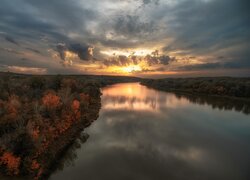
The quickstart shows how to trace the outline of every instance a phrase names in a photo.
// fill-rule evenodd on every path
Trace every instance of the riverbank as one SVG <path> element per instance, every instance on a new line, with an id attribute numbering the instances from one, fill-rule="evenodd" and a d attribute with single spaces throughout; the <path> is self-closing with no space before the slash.
<path id="1" fill-rule="evenodd" d="M 58 180 L 81 179 L 81 178 L 109 180 L 114 179 L 142 179 L 159 180 L 172 179 L 176 180 L 185 179 L 196 179 L 200 177 L 207 177 L 207 179 L 247 179 L 248 175 L 247 169 L 249 160 L 248 156 L 250 147 L 249 145 L 250 125 L 249 116 L 238 111 L 238 106 L 231 110 L 228 102 L 218 102 L 218 108 L 213 102 L 210 96 L 211 105 L 202 104 L 202 97 L 198 96 L 194 96 L 195 103 L 188 99 L 172 93 L 168 93 L 148 88 L 137 83 L 122 83 L 102 88 L 102 107 L 98 120 L 85 130 L 90 136 L 86 144 L 81 145 L 79 142 L 78 148 L 71 149 L 70 153 L 65 156 L 62 162 L 67 165 L 51 175 L 51 180 Z M 234 166 L 236 162 L 238 169 Z M 232 105 L 236 104 L 233 100 Z"/>
<path id="2" fill-rule="evenodd" d="M 141 82 L 142 85 L 159 90 L 169 92 L 173 92 L 186 95 L 197 95 L 218 97 L 227 98 L 234 100 L 243 101 L 250 103 L 250 78 L 239 78 L 219 77 L 214 78 L 175 78 L 169 79 L 171 78 L 165 79 L 143 79 Z"/>
<path id="3" fill-rule="evenodd" d="M 94 121 L 98 118 L 100 107 L 101 109 L 101 96 L 100 87 L 119 82 L 135 81 L 135 78 L 103 76 L 41 76 L 21 75 L 9 73 L 2 73 L 0 80 L 0 149 L 0 173 L 6 176 L 17 177 L 31 177 L 31 179 L 47 179 L 52 172 L 57 168 L 57 163 L 70 146 L 79 138 L 86 142 L 88 136 L 81 137 L 82 131 Z"/>

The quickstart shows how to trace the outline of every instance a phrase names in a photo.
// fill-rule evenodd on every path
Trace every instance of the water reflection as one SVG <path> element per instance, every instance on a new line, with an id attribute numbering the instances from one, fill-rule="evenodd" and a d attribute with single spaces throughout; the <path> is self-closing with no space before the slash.
<path id="1" fill-rule="evenodd" d="M 185 98 L 176 99 L 176 96 L 173 94 L 168 94 L 168 96 L 163 96 L 157 91 L 150 89 L 146 88 L 142 86 L 137 83 L 129 83 L 124 86 L 124 84 L 120 85 L 122 84 L 113 85 L 112 88 L 105 88 L 103 92 L 104 94 L 103 99 L 102 97 L 104 104 L 103 102 L 102 108 L 105 110 L 116 110 L 123 109 L 137 111 L 152 111 L 156 112 L 159 111 L 167 106 L 178 106 L 182 104 L 188 103 L 188 102 Z"/>
<path id="2" fill-rule="evenodd" d="M 80 149 L 76 150 L 77 158 L 74 163 L 76 165 L 66 167 L 52 176 L 51 180 L 62 179 L 72 179 L 76 180 L 86 178 L 93 180 L 102 179 L 106 180 L 117 179 L 121 180 L 134 179 L 152 180 L 181 179 L 195 179 L 199 180 L 214 179 L 223 180 L 221 179 L 233 180 L 238 179 L 245 180 L 250 179 L 249 169 L 250 163 L 250 144 L 249 140 L 250 134 L 250 124 L 249 115 L 237 111 L 237 107 L 228 108 L 228 104 L 219 103 L 220 105 L 212 104 L 212 100 L 205 100 L 200 97 L 177 96 L 174 94 L 161 92 L 149 89 L 136 83 L 130 83 L 128 84 L 118 84 L 103 89 L 102 107 L 99 119 L 92 124 L 86 131 L 91 137 Z"/>
<path id="3" fill-rule="evenodd" d="M 246 100 L 246 101 L 236 99 L 232 99 L 223 97 L 218 97 L 200 96 L 202 95 L 198 96 L 185 94 L 176 94 L 177 99 L 186 98 L 191 102 L 196 104 L 205 105 L 210 105 L 213 109 L 226 110 L 233 110 L 245 113 L 246 114 L 250 114 L 250 102 Z"/>
<path id="4" fill-rule="evenodd" d="M 112 88 L 108 88 L 104 90 L 105 95 L 103 97 L 103 108 L 108 109 L 144 110 L 149 111 L 158 111 L 167 106 L 170 107 L 177 107 L 180 105 L 186 105 L 190 102 L 197 104 L 204 105 L 210 105 L 213 109 L 228 110 L 234 110 L 248 114 L 250 113 L 250 105 L 248 101 L 245 101 L 220 97 L 202 96 L 201 95 L 197 96 L 185 94 L 161 93 L 152 89 L 145 88 L 137 83 L 131 83 L 124 86 L 120 84 L 114 85 L 113 84 Z"/>

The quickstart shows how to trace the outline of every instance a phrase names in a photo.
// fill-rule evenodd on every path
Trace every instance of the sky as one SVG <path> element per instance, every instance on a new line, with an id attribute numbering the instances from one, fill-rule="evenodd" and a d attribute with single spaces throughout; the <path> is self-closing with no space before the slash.
<path id="1" fill-rule="evenodd" d="M 0 71 L 7 71 L 32 74 L 86 74 L 109 75 L 122 75 L 157 78 L 168 77 L 215 76 L 250 76 L 250 0 L 244 0 L 62 0 L 1 0 L 0 5 Z"/>

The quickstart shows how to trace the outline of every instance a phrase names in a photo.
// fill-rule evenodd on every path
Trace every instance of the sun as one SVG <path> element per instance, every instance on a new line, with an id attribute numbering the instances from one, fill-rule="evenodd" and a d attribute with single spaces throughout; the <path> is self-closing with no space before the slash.
<path id="1" fill-rule="evenodd" d="M 130 73 L 138 71 L 141 71 L 143 69 L 138 65 L 130 65 L 125 67 L 124 68 L 123 66 L 121 70 L 126 73 Z"/>

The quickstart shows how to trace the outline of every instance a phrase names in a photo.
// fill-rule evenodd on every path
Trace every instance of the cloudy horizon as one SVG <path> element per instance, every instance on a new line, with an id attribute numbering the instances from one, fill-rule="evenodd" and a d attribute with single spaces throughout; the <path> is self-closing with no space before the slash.
<path id="1" fill-rule="evenodd" d="M 52 0 L 48 1 L 40 0 L 2 0 L 0 8 L 0 71 L 7 71 L 34 74 L 83 74 L 124 75 L 144 77 L 167 77 L 206 76 L 250 76 L 250 40 L 250 14 L 249 10 L 250 4 L 248 0 L 101 0 L 68 0 L 62 1 Z"/>

